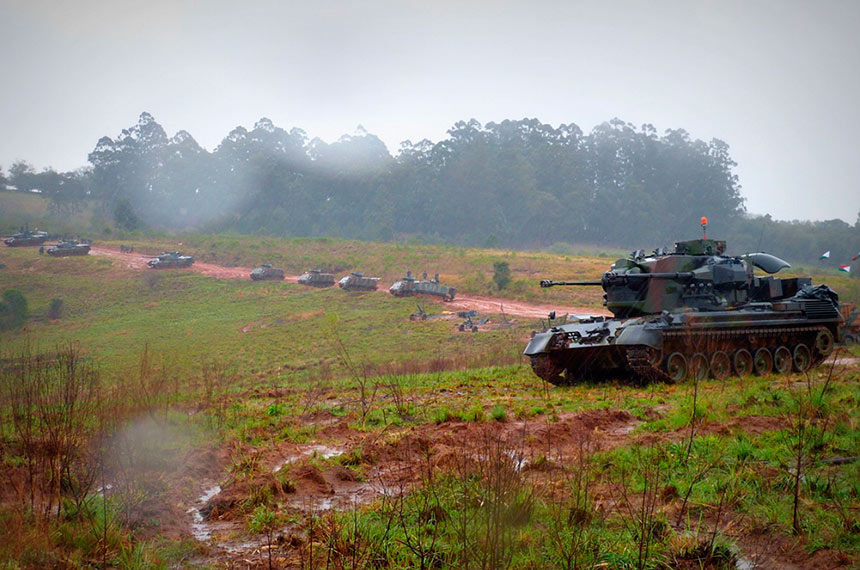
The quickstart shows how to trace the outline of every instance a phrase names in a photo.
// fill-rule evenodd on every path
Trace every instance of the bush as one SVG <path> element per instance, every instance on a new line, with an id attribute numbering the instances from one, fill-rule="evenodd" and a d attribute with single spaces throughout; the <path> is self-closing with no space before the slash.
<path id="1" fill-rule="evenodd" d="M 499 290 L 501 290 L 507 287 L 511 280 L 511 274 L 510 267 L 508 262 L 493 262 L 494 272 L 493 279 Z"/>
<path id="2" fill-rule="evenodd" d="M 59 319 L 63 316 L 64 310 L 64 304 L 63 300 L 58 298 L 53 298 L 50 303 L 47 316 L 50 319 L 54 320 Z"/>
<path id="3" fill-rule="evenodd" d="M 3 292 L 3 300 L 0 304 L 0 330 L 4 330 L 14 328 L 19 326 L 25 322 L 29 315 L 28 303 L 23 294 L 17 290 L 11 289 Z"/>

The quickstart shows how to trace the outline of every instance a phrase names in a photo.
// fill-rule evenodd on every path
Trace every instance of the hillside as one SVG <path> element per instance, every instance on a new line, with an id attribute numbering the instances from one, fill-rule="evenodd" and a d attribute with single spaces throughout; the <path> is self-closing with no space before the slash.
<path id="1" fill-rule="evenodd" d="M 585 568 L 734 568 L 736 564 L 805 568 L 856 564 L 860 557 L 857 522 L 860 443 L 855 388 L 860 375 L 856 348 L 806 375 L 733 378 L 675 385 L 586 384 L 559 388 L 541 384 L 520 354 L 538 319 L 493 314 L 477 333 L 460 332 L 446 302 L 395 298 L 385 292 L 349 293 L 336 289 L 309 289 L 293 283 L 219 278 L 188 270 L 152 271 L 127 257 L 100 255 L 60 259 L 39 255 L 34 248 L 0 249 L 0 291 L 15 288 L 25 294 L 32 314 L 23 328 L 0 332 L 3 466 L 12 476 L 0 486 L 0 557 L 28 568 L 70 560 L 82 566 L 105 560 L 118 567 L 266 567 L 299 568 L 333 567 L 556 568 L 569 564 Z M 267 260 L 296 274 L 314 265 L 337 271 L 360 270 L 394 281 L 408 268 L 435 273 L 463 293 L 600 310 L 600 289 L 539 289 L 541 277 L 596 279 L 615 257 L 577 256 L 412 244 L 236 236 L 187 236 L 97 242 L 96 247 L 113 251 L 130 244 L 138 256 L 179 248 L 206 263 L 247 268 Z M 508 261 L 514 282 L 500 292 L 493 283 L 493 262 Z M 41 443 L 64 433 L 73 464 Z M 28 406 L 37 422 L 27 438 L 18 413 Z M 63 495 L 62 518 L 27 509 L 53 505 Z M 417 301 L 434 317 L 424 321 L 409 320 Z M 67 483 L 52 485 L 55 465 L 68 467 Z M 50 423 L 71 401 L 77 406 L 64 424 Z M 88 387 L 54 401 L 53 387 Z M 60 318 L 47 318 L 52 299 L 63 300 Z M 30 499 L 27 472 L 39 483 Z M 826 278 L 836 288 L 857 281 Z M 101 527 L 96 522 L 106 510 L 112 522 Z M 14 395 L 37 394 L 32 404 Z"/>

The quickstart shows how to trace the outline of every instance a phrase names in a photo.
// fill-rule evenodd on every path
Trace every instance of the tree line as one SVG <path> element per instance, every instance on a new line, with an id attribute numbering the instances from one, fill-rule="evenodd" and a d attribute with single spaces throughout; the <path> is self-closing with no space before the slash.
<path id="1" fill-rule="evenodd" d="M 708 142 L 694 139 L 683 129 L 670 129 L 661 134 L 649 123 L 638 127 L 615 118 L 585 133 L 574 123 L 554 127 L 531 118 L 482 124 L 474 120 L 456 122 L 442 141 L 403 142 L 394 157 L 379 138 L 361 129 L 330 144 L 297 129 L 284 130 L 263 117 L 249 130 L 239 125 L 210 153 L 184 130 L 170 137 L 151 115 L 143 112 L 138 121 L 115 137 L 103 136 L 88 157 L 88 166 L 72 172 L 37 171 L 24 161 L 12 164 L 5 182 L 22 191 L 39 189 L 56 210 L 73 209 L 85 202 L 94 203 L 121 229 L 224 231 L 283 236 L 330 236 L 384 241 L 407 238 L 454 244 L 519 248 L 549 246 L 556 243 L 631 247 L 655 247 L 695 236 L 699 216 L 708 215 L 714 235 L 728 240 L 732 252 L 767 249 L 791 259 L 811 260 L 830 248 L 834 260 L 849 259 L 860 246 L 860 216 L 853 226 L 839 220 L 820 222 L 787 222 L 747 214 L 728 144 L 715 138 Z"/>

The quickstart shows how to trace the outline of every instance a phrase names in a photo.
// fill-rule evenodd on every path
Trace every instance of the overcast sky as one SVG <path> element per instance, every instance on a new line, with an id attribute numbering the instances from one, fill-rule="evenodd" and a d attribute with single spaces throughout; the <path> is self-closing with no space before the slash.
<path id="1" fill-rule="evenodd" d="M 148 110 L 170 135 L 185 129 L 210 151 L 238 124 L 249 128 L 264 115 L 286 130 L 296 126 L 329 142 L 362 126 L 382 139 L 395 154 L 402 139 L 439 141 L 456 121 L 474 118 L 482 123 L 530 117 L 552 124 L 576 122 L 585 132 L 614 116 L 635 124 L 652 123 L 657 129 L 684 128 L 696 139 L 719 138 L 729 143 L 750 213 L 769 213 L 778 219 L 843 219 L 853 225 L 860 211 L 860 7 L 860 1 L 620 1 L 534 0 L 517 2 L 460 0 L 324 1 L 56 0 L 0 0 L 0 164 L 5 172 L 16 159 L 65 171 L 82 166 L 99 138 L 135 124 L 140 113 Z"/>

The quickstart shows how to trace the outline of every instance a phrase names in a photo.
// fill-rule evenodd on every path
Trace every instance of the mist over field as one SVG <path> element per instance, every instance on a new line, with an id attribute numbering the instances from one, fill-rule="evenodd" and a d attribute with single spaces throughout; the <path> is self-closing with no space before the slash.
<path id="1" fill-rule="evenodd" d="M 0 4 L 0 473 L 0 570 L 92 569 L 433 570 L 768 570 L 860 567 L 860 168 L 855 137 L 860 130 L 860 3 L 853 1 L 532 0 L 205 1 L 5 0 Z"/>

